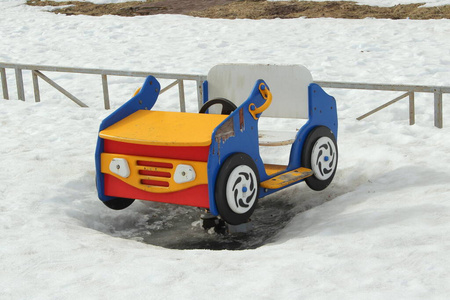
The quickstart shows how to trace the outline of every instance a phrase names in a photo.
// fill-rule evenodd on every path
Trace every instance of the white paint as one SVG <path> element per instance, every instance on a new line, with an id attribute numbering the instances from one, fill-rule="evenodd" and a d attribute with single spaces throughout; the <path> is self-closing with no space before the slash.
<path id="1" fill-rule="evenodd" d="M 130 175 L 130 169 L 127 160 L 123 158 L 113 158 L 110 163 L 109 167 L 110 171 L 124 178 L 128 178 Z"/>
<path id="2" fill-rule="evenodd" d="M 328 137 L 320 137 L 316 142 L 313 147 L 311 155 L 311 163 L 314 176 L 321 180 L 325 180 L 329 178 L 333 173 L 333 171 L 336 167 L 337 159 L 337 155 L 336 148 L 332 140 Z"/>
<path id="3" fill-rule="evenodd" d="M 308 86 L 312 81 L 312 77 L 310 73 L 304 66 L 298 65 L 279 65 L 257 64 L 222 64 L 213 67 L 208 74 L 208 100 L 221 97 L 230 100 L 238 106 L 248 99 L 258 79 L 263 79 L 269 87 L 273 97 L 271 105 L 262 115 L 266 117 L 301 118 L 308 118 Z"/>
<path id="4" fill-rule="evenodd" d="M 228 205 L 232 211 L 238 214 L 243 214 L 249 211 L 255 202 L 256 200 L 257 193 L 256 189 L 258 188 L 256 179 L 256 175 L 252 169 L 246 165 L 240 165 L 235 168 L 230 174 L 228 180 L 226 184 L 226 198 Z"/>
<path id="5" fill-rule="evenodd" d="M 258 133 L 259 141 L 259 145 L 262 146 L 277 146 L 288 145 L 292 144 L 295 140 L 295 139 L 297 132 L 295 131 L 277 131 L 263 130 L 259 130 Z"/>
<path id="6" fill-rule="evenodd" d="M 194 169 L 191 165 L 181 164 L 179 164 L 176 168 L 176 169 L 174 173 L 174 181 L 179 184 L 193 181 L 196 177 L 196 173 Z"/>

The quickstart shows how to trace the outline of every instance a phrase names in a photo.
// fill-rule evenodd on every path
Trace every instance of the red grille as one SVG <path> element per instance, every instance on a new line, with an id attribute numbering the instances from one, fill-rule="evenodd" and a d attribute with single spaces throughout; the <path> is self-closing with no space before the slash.
<path id="1" fill-rule="evenodd" d="M 156 177 L 156 180 L 153 178 L 151 179 L 141 179 L 140 182 L 141 184 L 149 186 L 162 187 L 169 187 L 169 183 L 163 179 L 171 178 L 171 173 L 158 170 L 139 170 L 138 173 L 140 175 L 147 176 Z M 159 168 L 168 169 L 173 169 L 173 164 L 171 163 L 152 161 L 138 160 L 136 165 L 143 167 Z M 161 178 L 163 180 L 157 180 L 157 179 Z"/>

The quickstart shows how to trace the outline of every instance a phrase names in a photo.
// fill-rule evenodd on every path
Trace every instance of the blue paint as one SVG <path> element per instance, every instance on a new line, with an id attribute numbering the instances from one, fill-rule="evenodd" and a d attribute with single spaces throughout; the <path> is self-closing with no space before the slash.
<path id="1" fill-rule="evenodd" d="M 208 97 L 208 93 L 209 91 L 208 86 L 208 82 L 209 81 L 205 80 L 202 85 L 203 89 L 203 104 L 207 102 L 209 100 Z"/>
<path id="2" fill-rule="evenodd" d="M 309 118 L 307 122 L 298 132 L 291 148 L 289 162 L 286 171 L 291 171 L 300 167 L 302 167 L 301 160 L 303 146 L 309 133 L 316 127 L 321 126 L 325 126 L 329 128 L 335 136 L 337 141 L 338 120 L 337 115 L 336 102 L 334 98 L 326 93 L 319 85 L 313 83 L 308 86 L 308 114 Z M 276 192 L 303 181 L 303 180 L 291 184 L 279 189 L 267 189 L 269 190 L 261 189 L 260 191 L 259 198 L 263 198 L 263 197 Z M 263 180 L 261 175 L 261 182 L 279 174 L 279 173 L 268 176 Z"/>
<path id="3" fill-rule="evenodd" d="M 259 153 L 258 136 L 258 120 L 254 119 L 249 110 L 249 106 L 254 103 L 257 108 L 264 104 L 266 100 L 262 96 L 259 90 L 260 82 L 265 84 L 263 80 L 257 80 L 253 89 L 247 100 L 243 103 L 234 111 L 220 124 L 216 127 L 212 134 L 212 143 L 210 147 L 210 151 L 207 165 L 208 175 L 208 188 L 210 211 L 213 215 L 218 215 L 217 208 L 215 202 L 215 185 L 218 173 L 224 161 L 231 155 L 238 152 L 245 153 L 252 157 L 257 167 L 261 180 L 265 180 L 265 171 L 263 163 Z M 221 131 L 228 132 L 231 125 L 233 129 L 234 135 L 221 135 Z"/>
<path id="4" fill-rule="evenodd" d="M 258 170 L 261 182 L 269 179 L 279 174 L 267 175 L 259 152 L 258 135 L 258 120 L 254 120 L 249 111 L 249 107 L 252 103 L 257 107 L 263 105 L 265 101 L 259 90 L 259 84 L 265 82 L 258 79 L 248 99 L 215 129 L 212 135 L 212 142 L 208 162 L 208 185 L 210 212 L 215 215 L 219 215 L 217 209 L 215 202 L 215 184 L 219 170 L 223 162 L 232 154 L 238 152 L 242 152 L 247 154 L 253 158 Z M 334 98 L 330 96 L 317 84 L 311 84 L 308 88 L 309 120 L 299 131 L 293 144 L 290 153 L 290 159 L 286 171 L 290 171 L 301 167 L 301 158 L 303 145 L 309 133 L 317 126 L 325 126 L 331 129 L 337 140 L 337 132 L 338 124 L 336 102 Z M 234 136 L 228 138 L 224 140 L 217 137 L 217 132 L 228 123 L 233 124 Z M 297 182 L 279 189 L 267 189 L 260 188 L 259 195 L 259 199 L 297 183 Z M 240 127 L 239 114 L 243 116 L 243 128 Z M 206 92 L 203 97 L 208 98 Z M 258 119 L 261 114 L 257 115 Z"/>

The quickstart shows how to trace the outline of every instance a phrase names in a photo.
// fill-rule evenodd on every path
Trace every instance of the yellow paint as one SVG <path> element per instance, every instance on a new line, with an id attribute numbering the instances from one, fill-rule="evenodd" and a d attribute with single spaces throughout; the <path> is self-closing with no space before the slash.
<path id="1" fill-rule="evenodd" d="M 134 97 L 135 96 L 140 92 L 141 88 L 140 86 L 135 92 L 133 96 Z"/>
<path id="2" fill-rule="evenodd" d="M 121 180 L 130 185 L 142 190 L 154 193 L 168 193 L 182 190 L 199 185 L 207 184 L 207 163 L 205 162 L 190 161 L 171 159 L 155 158 L 107 153 L 101 153 L 101 173 L 109 174 Z M 193 181 L 179 184 L 173 180 L 176 167 L 180 164 L 184 164 L 192 166 L 195 170 L 196 176 Z M 124 178 L 110 171 L 109 167 L 113 158 L 122 158 L 127 160 L 130 170 L 130 175 L 128 178 Z M 146 166 L 140 166 L 136 163 L 140 161 L 163 163 L 171 163 L 173 168 L 154 167 Z M 170 173 L 170 178 L 145 175 L 140 175 L 139 170 L 162 172 Z M 170 183 L 168 187 L 154 186 L 145 185 L 141 183 L 141 180 L 156 180 Z"/>
<path id="3" fill-rule="evenodd" d="M 146 145 L 173 146 L 207 146 L 211 144 L 211 138 L 213 130 L 228 116 L 225 115 L 188 113 L 139 110 L 126 118 L 101 131 L 99 135 L 102 138 L 122 142 Z"/>
<path id="4" fill-rule="evenodd" d="M 261 187 L 269 189 L 278 189 L 288 185 L 299 181 L 313 175 L 313 171 L 310 169 L 301 167 L 301 168 L 296 169 L 289 172 L 283 173 L 261 183 Z"/>
<path id="5" fill-rule="evenodd" d="M 261 113 L 267 109 L 270 105 L 272 101 L 272 94 L 269 89 L 264 83 L 260 83 L 259 88 L 259 90 L 262 96 L 266 101 L 263 105 L 257 108 L 256 107 L 255 103 L 251 103 L 249 106 L 249 110 L 254 119 L 257 120 L 258 118 L 256 115 Z"/>
<path id="6" fill-rule="evenodd" d="M 266 173 L 269 176 L 285 170 L 287 166 L 282 165 L 266 164 L 264 165 Z"/>

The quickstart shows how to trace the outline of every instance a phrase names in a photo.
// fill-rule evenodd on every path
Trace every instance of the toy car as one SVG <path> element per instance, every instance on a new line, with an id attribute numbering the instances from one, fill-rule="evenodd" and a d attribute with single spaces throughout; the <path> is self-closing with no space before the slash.
<path id="1" fill-rule="evenodd" d="M 229 224 L 236 225 L 248 222 L 259 199 L 297 183 L 304 181 L 312 190 L 322 190 L 330 184 L 336 172 L 338 158 L 337 139 L 338 124 L 335 99 L 324 92 L 320 86 L 312 82 L 311 74 L 305 67 L 298 65 L 266 65 L 225 64 L 212 67 L 203 86 L 204 104 L 199 113 L 152 111 L 160 90 L 159 82 L 152 76 L 148 76 L 139 92 L 105 119 L 100 126 L 95 157 L 96 161 L 96 183 L 99 199 L 108 207 L 114 209 L 125 209 L 136 199 L 200 207 L 219 217 Z M 264 143 L 268 146 L 291 144 L 288 166 L 264 164 L 259 151 L 260 133 L 257 125 L 261 115 L 279 118 L 307 118 L 307 122 L 289 139 Z M 212 113 L 215 105 L 222 105 L 221 115 Z"/>

